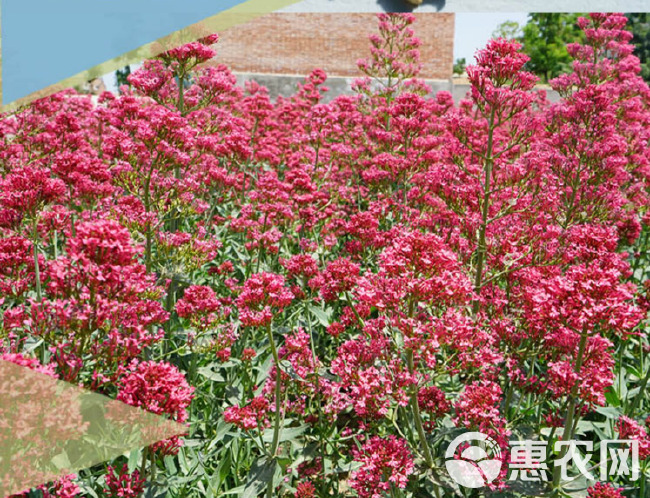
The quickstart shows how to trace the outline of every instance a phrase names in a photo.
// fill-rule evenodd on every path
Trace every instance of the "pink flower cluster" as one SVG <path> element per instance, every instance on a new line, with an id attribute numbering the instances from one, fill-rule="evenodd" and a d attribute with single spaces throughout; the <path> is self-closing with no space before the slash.
<path id="1" fill-rule="evenodd" d="M 259 273 L 251 276 L 245 283 L 236 301 L 239 311 L 239 316 L 243 325 L 247 326 L 262 327 L 270 325 L 275 313 L 279 312 L 290 304 L 294 297 L 292 293 L 285 286 L 285 278 L 281 275 L 266 273 Z"/>
<path id="2" fill-rule="evenodd" d="M 407 485 L 409 476 L 414 472 L 414 465 L 412 456 L 405 441 L 392 436 L 385 438 L 374 436 L 367 441 L 359 450 L 353 450 L 354 461 L 361 463 L 361 468 L 351 473 L 350 486 L 356 491 L 361 498 L 380 498 L 393 487 L 403 490 Z"/>
<path id="3" fill-rule="evenodd" d="M 264 397 L 259 396 L 252 399 L 250 403 L 243 407 L 239 407 L 235 406 L 227 408 L 224 412 L 224 421 L 231 423 L 244 430 L 263 429 L 269 426 L 270 422 L 268 418 L 269 406 L 269 401 Z"/>
<path id="4" fill-rule="evenodd" d="M 187 408 L 192 401 L 194 388 L 188 385 L 184 375 L 174 366 L 168 363 L 151 361 L 138 363 L 137 360 L 131 364 L 118 381 L 118 390 L 117 399 L 129 405 L 139 407 L 158 415 L 167 415 L 173 420 L 180 423 L 187 422 Z M 153 450 L 159 450 L 164 454 L 175 454 L 182 443 L 177 435 L 169 440 L 153 444 Z"/>
<path id="5" fill-rule="evenodd" d="M 128 472 L 128 466 L 124 465 L 120 471 L 116 473 L 115 469 L 113 467 L 109 467 L 106 476 L 106 486 L 110 492 L 110 496 L 118 498 L 138 498 L 144 490 L 145 481 L 140 478 L 140 474 L 138 470 L 134 470 L 132 474 Z"/>

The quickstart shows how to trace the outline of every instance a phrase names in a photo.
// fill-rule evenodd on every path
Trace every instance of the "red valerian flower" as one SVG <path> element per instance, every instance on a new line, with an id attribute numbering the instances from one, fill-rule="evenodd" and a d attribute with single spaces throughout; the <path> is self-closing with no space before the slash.
<path id="1" fill-rule="evenodd" d="M 132 406 L 140 407 L 157 415 L 167 415 L 176 422 L 183 423 L 187 420 L 187 408 L 192 401 L 194 388 L 188 385 L 184 375 L 174 366 L 168 363 L 151 361 L 141 362 L 134 360 L 118 381 L 118 392 L 117 399 Z M 169 440 L 157 443 L 151 447 L 155 450 L 160 450 L 164 454 L 175 454 L 182 443 L 177 435 Z"/>
<path id="2" fill-rule="evenodd" d="M 397 438 L 391 435 L 386 438 L 375 436 L 371 438 L 359 449 L 353 449 L 353 457 L 355 461 L 361 463 L 361 468 L 351 473 L 350 485 L 358 494 L 360 498 L 381 498 L 389 491 L 392 485 L 403 490 L 407 485 L 409 476 L 413 473 L 414 467 L 413 458 L 405 440 Z"/>
<path id="3" fill-rule="evenodd" d="M 239 318 L 244 326 L 268 326 L 273 319 L 274 313 L 280 312 L 291 303 L 294 297 L 289 289 L 285 287 L 285 278 L 281 275 L 270 273 L 259 273 L 251 276 L 244 284 L 240 294 L 237 298 L 236 303 L 239 310 Z"/>
<path id="4" fill-rule="evenodd" d="M 618 489 L 614 488 L 612 484 L 599 482 L 594 485 L 587 490 L 588 494 L 588 498 L 624 498 L 624 496 Z"/>
<path id="5" fill-rule="evenodd" d="M 8 236 L 0 239 L 0 293 L 4 295 L 22 296 L 35 281 L 34 270 L 33 248 L 32 243 L 28 239 L 17 236 Z"/>
<path id="6" fill-rule="evenodd" d="M 340 258 L 328 264 L 322 275 L 322 284 L 321 293 L 326 302 L 337 300 L 340 294 L 349 291 L 356 285 L 360 271 L 360 266 L 345 258 Z"/>
<path id="7" fill-rule="evenodd" d="M 212 288 L 207 286 L 192 285 L 185 290 L 182 298 L 177 301 L 176 306 L 176 311 L 179 317 L 189 319 L 194 325 L 203 329 L 208 327 L 216 322 L 219 319 L 218 312 L 223 308 L 216 294 Z"/>
<path id="8" fill-rule="evenodd" d="M 0 205 L 33 216 L 47 204 L 51 203 L 62 197 L 65 192 L 65 185 L 62 180 L 53 177 L 49 171 L 32 167 L 26 167 L 13 171 L 0 182 Z"/>
<path id="9" fill-rule="evenodd" d="M 429 386 L 419 390 L 418 397 L 418 404 L 421 411 L 428 413 L 437 418 L 440 418 L 450 410 L 451 406 L 450 402 L 446 398 L 444 392 L 436 386 Z"/>
<path id="10" fill-rule="evenodd" d="M 502 446 L 507 446 L 509 432 L 506 428 L 506 419 L 500 414 L 499 406 L 502 396 L 502 391 L 499 385 L 491 381 L 484 380 L 471 383 L 464 389 L 455 405 L 456 415 L 454 423 L 467 429 L 475 430 L 491 436 Z"/>
<path id="11" fill-rule="evenodd" d="M 316 489 L 314 485 L 311 481 L 304 481 L 297 484 L 296 489 L 295 498 L 314 498 L 316 495 Z"/>
<path id="12" fill-rule="evenodd" d="M 132 474 L 128 472 L 128 465 L 125 464 L 120 471 L 116 472 L 112 466 L 109 466 L 105 478 L 107 487 L 111 497 L 120 498 L 137 498 L 144 491 L 145 479 L 141 478 L 139 470 L 134 470 Z"/>
<path id="13" fill-rule="evenodd" d="M 262 430 L 270 426 L 269 411 L 270 405 L 269 400 L 262 396 L 257 396 L 251 400 L 249 404 L 242 407 L 234 406 L 227 408 L 224 412 L 224 421 L 231 423 L 244 430 L 251 430 L 255 429 Z"/>
<path id="14" fill-rule="evenodd" d="M 395 239 L 380 255 L 380 271 L 375 275 L 367 275 L 361 282 L 357 293 L 361 301 L 382 310 L 395 311 L 420 303 L 441 306 L 449 304 L 467 302 L 472 293 L 472 287 L 468 278 L 463 272 L 454 252 L 436 235 L 417 232 L 410 232 Z"/>
<path id="15" fill-rule="evenodd" d="M 619 433 L 619 439 L 629 439 L 637 441 L 639 446 L 639 460 L 646 460 L 650 455 L 650 439 L 647 434 L 646 429 L 634 420 L 626 416 L 622 415 L 618 420 L 616 426 Z"/>
<path id="16" fill-rule="evenodd" d="M 52 364 L 47 365 L 43 365 L 35 358 L 26 356 L 20 353 L 4 353 L 0 355 L 0 360 L 9 362 L 25 367 L 53 378 L 58 378 L 56 373 Z"/>

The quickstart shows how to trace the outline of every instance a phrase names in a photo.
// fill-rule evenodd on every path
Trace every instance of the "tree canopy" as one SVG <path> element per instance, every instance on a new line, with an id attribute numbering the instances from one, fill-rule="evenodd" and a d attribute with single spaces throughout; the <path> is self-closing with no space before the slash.
<path id="1" fill-rule="evenodd" d="M 642 70 L 641 74 L 645 81 L 650 81 L 650 13 L 630 13 L 625 15 L 628 17 L 628 28 L 633 34 L 632 44 L 636 47 L 634 53 L 641 61 Z"/>
<path id="2" fill-rule="evenodd" d="M 584 41 L 584 34 L 576 25 L 577 18 L 583 14 L 571 13 L 530 13 L 526 24 L 522 26 L 512 20 L 501 23 L 493 33 L 493 37 L 501 37 L 509 39 L 515 39 L 522 43 L 524 52 L 530 57 L 530 61 L 526 64 L 528 70 L 538 75 L 543 81 L 547 81 L 568 70 L 571 59 L 566 48 L 566 44 L 576 42 L 580 43 Z M 627 29 L 633 33 L 634 37 L 632 43 L 635 47 L 635 55 L 641 60 L 642 76 L 646 81 L 650 81 L 650 13 L 627 13 L 628 22 Z"/>
<path id="3" fill-rule="evenodd" d="M 578 27 L 576 22 L 580 14 L 572 13 L 531 13 L 526 24 L 522 28 L 523 33 L 520 39 L 523 45 L 523 50 L 530 58 L 526 68 L 542 78 L 543 81 L 547 81 L 567 70 L 571 60 L 566 47 L 568 43 L 584 41 L 584 34 Z"/>

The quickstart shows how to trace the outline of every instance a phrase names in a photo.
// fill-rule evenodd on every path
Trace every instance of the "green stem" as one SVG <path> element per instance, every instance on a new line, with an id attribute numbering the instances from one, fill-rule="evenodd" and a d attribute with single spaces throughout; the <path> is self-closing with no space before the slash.
<path id="1" fill-rule="evenodd" d="M 147 272 L 151 272 L 151 268 L 152 238 L 152 233 L 151 224 L 150 221 L 147 225 L 146 229 L 145 258 L 145 264 Z M 144 187 L 144 198 L 143 200 L 146 213 L 149 214 L 151 201 L 150 194 L 150 185 L 153 166 L 152 166 L 149 171 L 145 179 L 143 187 Z"/>
<path id="2" fill-rule="evenodd" d="M 146 233 L 145 256 L 145 266 L 148 273 L 151 272 L 152 260 L 152 255 L 151 257 L 152 249 L 152 236 L 151 227 L 148 225 Z"/>
<path id="3" fill-rule="evenodd" d="M 642 469 L 640 483 L 640 492 L 639 496 L 643 497 L 646 496 L 645 490 L 646 486 L 646 467 L 645 462 L 642 466 Z"/>
<path id="4" fill-rule="evenodd" d="M 177 108 L 182 117 L 185 115 L 184 89 L 185 83 L 185 69 L 183 68 L 178 74 L 179 83 L 178 84 L 179 88 L 178 89 L 178 95 Z"/>
<path id="5" fill-rule="evenodd" d="M 503 413 L 506 418 L 508 417 L 509 410 L 512 399 L 514 392 L 513 383 L 509 382 L 506 394 L 504 405 Z"/>
<path id="6" fill-rule="evenodd" d="M 156 459 L 155 455 L 153 451 L 151 451 L 150 454 L 150 472 L 152 484 L 155 481 L 156 477 Z"/>
<path id="7" fill-rule="evenodd" d="M 34 266 L 35 282 L 38 302 L 42 302 L 42 291 L 40 275 L 38 244 L 38 233 L 37 220 L 38 219 L 34 218 L 33 227 L 33 248 Z"/>
<path id="8" fill-rule="evenodd" d="M 579 386 L 579 377 L 573 385 L 569 397 L 565 421 L 565 425 L 562 437 L 562 441 L 568 442 L 574 437 L 574 419 L 576 415 L 577 398 Z M 575 367 L 574 371 L 579 375 L 583 363 L 588 337 L 587 331 L 584 329 L 581 335 Z M 556 492 L 560 484 L 561 472 L 561 466 L 556 465 L 553 472 L 553 488 Z M 564 446 L 560 452 L 560 458 L 564 457 L 568 450 L 568 446 Z"/>
<path id="9" fill-rule="evenodd" d="M 165 354 L 169 354 L 172 343 L 172 321 L 171 316 L 174 309 L 176 298 L 177 281 L 175 276 L 172 276 L 168 289 L 166 298 L 165 299 L 165 309 L 169 314 L 170 318 L 164 323 L 165 339 L 162 350 Z"/>
<path id="10" fill-rule="evenodd" d="M 645 394 L 645 392 L 647 385 L 650 380 L 650 368 L 649 368 L 640 386 L 639 391 L 634 398 L 627 412 L 630 417 L 634 417 L 634 413 L 640 402 L 642 398 Z"/>
<path id="11" fill-rule="evenodd" d="M 327 464 L 325 442 L 323 433 L 322 422 L 323 419 L 321 393 L 318 369 L 318 359 L 317 357 L 311 322 L 311 318 L 307 306 L 307 302 L 305 302 L 304 311 L 308 326 L 313 365 L 317 369 L 315 373 L 316 395 L 316 404 L 318 412 L 319 432 L 319 449 L 321 454 L 322 464 L 322 478 L 319 487 L 322 496 L 325 496 L 325 490 L 327 470 Z"/>
<path id="12" fill-rule="evenodd" d="M 145 447 L 143 450 L 141 465 L 140 472 L 140 478 L 146 481 L 147 471 L 147 467 L 146 465 L 148 461 L 149 451 L 149 447 Z M 145 496 L 145 491 L 144 489 L 141 496 Z"/>
<path id="13" fill-rule="evenodd" d="M 483 282 L 483 274 L 486 256 L 487 254 L 486 239 L 490 202 L 490 196 L 491 180 L 494 162 L 493 153 L 495 111 L 494 107 L 490 113 L 488 125 L 488 136 L 485 160 L 485 167 L 484 190 L 481 209 L 482 209 L 482 221 L 479 230 L 477 245 L 477 262 L 474 286 L 475 292 L 479 292 Z M 478 295 L 473 304 L 473 313 L 476 314 L 479 310 Z"/>
<path id="14" fill-rule="evenodd" d="M 422 423 L 421 414 L 419 409 L 418 396 L 418 386 L 415 384 L 411 390 L 411 397 L 410 401 L 416 428 L 427 467 L 432 469 L 433 465 L 433 459 L 426 439 L 426 435 Z M 413 351 L 408 349 L 407 354 L 407 363 L 410 373 L 414 374 L 414 366 Z"/>
<path id="15" fill-rule="evenodd" d="M 276 368 L 275 391 L 275 409 L 274 428 L 270 454 L 274 458 L 275 458 L 279 444 L 281 408 L 281 378 L 280 361 L 277 349 L 274 342 L 270 323 L 266 328 L 267 334 L 269 341 Z M 271 479 L 268 484 L 267 491 L 268 498 L 272 498 L 274 489 L 273 484 L 273 480 Z"/>

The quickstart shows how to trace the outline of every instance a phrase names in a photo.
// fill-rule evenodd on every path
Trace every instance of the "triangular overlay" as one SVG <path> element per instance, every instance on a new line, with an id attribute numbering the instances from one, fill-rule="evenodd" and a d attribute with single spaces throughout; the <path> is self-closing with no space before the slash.
<path id="1" fill-rule="evenodd" d="M 300 0 L 194 0 L 190 2 L 179 2 L 175 0 L 60 0 L 56 2 L 49 0 L 2 0 L 2 98 L 3 110 L 12 110 L 31 101 L 111 72 L 128 64 L 136 63 L 174 47 L 197 39 L 203 36 L 229 28 L 295 3 Z"/>
<path id="2" fill-rule="evenodd" d="M 47 375 L 7 361 L 0 360 L 0 496 L 15 494 L 58 478 L 115 458 L 129 451 L 187 432 L 187 427 L 159 416 L 53 378 Z"/>

